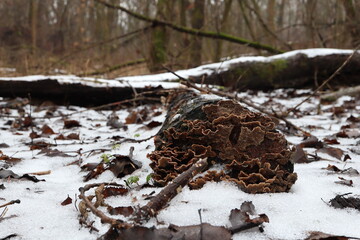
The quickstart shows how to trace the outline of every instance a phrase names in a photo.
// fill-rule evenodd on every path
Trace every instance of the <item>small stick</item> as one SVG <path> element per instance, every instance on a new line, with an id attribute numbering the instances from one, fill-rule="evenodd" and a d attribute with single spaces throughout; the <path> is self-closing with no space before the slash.
<path id="1" fill-rule="evenodd" d="M 38 176 L 42 175 L 46 175 L 51 174 L 51 170 L 46 170 L 48 171 L 42 171 L 29 173 L 26 174 L 33 175 L 40 175 Z"/>
<path id="2" fill-rule="evenodd" d="M 146 221 L 152 217 L 156 216 L 160 210 L 164 208 L 169 201 L 174 198 L 189 181 L 197 174 L 203 171 L 208 165 L 207 158 L 203 158 L 194 163 L 190 168 L 179 175 L 170 183 L 164 188 L 155 196 L 144 206 L 139 209 L 135 214 L 136 218 L 134 220 L 139 223 Z"/>
<path id="3" fill-rule="evenodd" d="M 17 200 L 13 200 L 9 202 L 2 205 L 0 205 L 0 208 L 5 207 L 9 205 L 15 204 L 17 204 L 15 203 L 20 204 L 21 201 L 18 199 Z"/>

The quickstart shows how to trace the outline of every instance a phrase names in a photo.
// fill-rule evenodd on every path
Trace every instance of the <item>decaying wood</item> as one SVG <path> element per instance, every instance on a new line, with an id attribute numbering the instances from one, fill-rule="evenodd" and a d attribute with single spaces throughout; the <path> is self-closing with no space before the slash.
<path id="1" fill-rule="evenodd" d="M 70 104 L 89 107 L 112 103 L 122 101 L 120 100 L 145 101 L 150 102 L 159 101 L 159 95 L 155 92 L 162 89 L 145 87 L 141 88 L 134 88 L 130 86 L 118 87 L 93 87 L 78 83 L 67 83 L 61 84 L 55 79 L 41 79 L 37 81 L 28 81 L 16 80 L 9 78 L 9 80 L 0 80 L 0 97 L 22 97 L 27 98 L 31 96 L 32 101 L 52 101 L 57 104 L 67 105 Z M 141 97 L 133 99 L 134 91 L 139 94 L 143 92 L 148 92 L 148 95 L 141 95 Z M 153 94 L 149 94 L 150 90 L 154 90 Z"/>
<path id="2" fill-rule="evenodd" d="M 226 180 L 234 182 L 243 190 L 250 193 L 279 192 L 288 191 L 298 177 L 293 172 L 292 153 L 284 136 L 275 130 L 275 124 L 272 119 L 259 113 L 252 112 L 234 101 L 221 99 L 210 99 L 204 95 L 198 96 L 193 92 L 181 92 L 171 94 L 169 109 L 165 122 L 155 138 L 155 150 L 148 155 L 152 162 L 150 165 L 154 171 L 153 179 L 157 185 L 163 186 L 180 174 L 191 167 L 198 158 L 208 158 L 209 166 L 220 164 L 224 170 L 216 172 L 210 170 L 202 177 L 196 179 L 189 184 L 193 188 L 200 188 L 208 181 L 215 181 Z"/>
<path id="3" fill-rule="evenodd" d="M 265 90 L 281 88 L 295 88 L 316 87 L 316 84 L 320 84 L 327 79 L 348 59 L 351 54 L 342 54 L 320 55 L 313 58 L 301 53 L 295 55 L 287 58 L 269 58 L 265 60 L 241 61 L 231 64 L 226 71 L 215 71 L 205 76 L 194 76 L 190 79 L 197 83 L 211 84 L 224 86 L 239 91 L 251 89 L 256 90 Z M 352 86 L 360 84 L 360 54 L 357 52 L 341 71 L 340 74 L 336 74 L 331 81 L 331 86 Z"/>

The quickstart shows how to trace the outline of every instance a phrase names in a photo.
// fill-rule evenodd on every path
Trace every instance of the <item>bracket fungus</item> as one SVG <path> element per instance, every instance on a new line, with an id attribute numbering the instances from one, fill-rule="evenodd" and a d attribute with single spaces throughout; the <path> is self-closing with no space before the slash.
<path id="1" fill-rule="evenodd" d="M 147 156 L 152 160 L 150 165 L 154 171 L 153 179 L 157 185 L 164 186 L 179 174 L 188 169 L 200 158 L 208 158 L 209 170 L 190 182 L 189 186 L 194 189 L 200 188 L 208 181 L 220 181 L 224 180 L 234 182 L 244 191 L 250 193 L 287 192 L 297 179 L 297 174 L 293 172 L 293 164 L 290 160 L 293 152 L 289 147 L 284 135 L 275 130 L 275 124 L 272 119 L 259 113 L 251 111 L 232 100 L 212 99 L 203 94 L 199 96 L 192 92 L 173 94 L 165 122 L 155 138 L 155 150 Z M 216 166 L 218 170 L 212 170 L 211 166 Z"/>

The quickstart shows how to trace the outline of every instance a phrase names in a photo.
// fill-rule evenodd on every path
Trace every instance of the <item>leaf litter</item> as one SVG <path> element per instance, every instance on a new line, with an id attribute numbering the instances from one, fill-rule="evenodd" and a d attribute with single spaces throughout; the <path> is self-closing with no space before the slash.
<path id="1" fill-rule="evenodd" d="M 320 199 L 333 199 L 335 192 L 342 194 L 351 189 L 354 194 L 359 194 L 359 153 L 349 150 L 358 147 L 359 136 L 352 134 L 354 127 L 341 129 L 345 121 L 356 124 L 359 117 L 359 104 L 350 111 L 341 105 L 350 100 L 359 102 L 359 99 L 343 97 L 331 106 L 325 105 L 321 116 L 316 111 L 319 100 L 313 99 L 303 105 L 290 119 L 295 125 L 308 129 L 315 138 L 305 143 L 302 137 L 295 132 L 289 133 L 286 139 L 299 149 L 297 160 L 306 164 L 296 164 L 295 169 L 299 176 L 290 193 L 254 195 L 242 192 L 234 184 L 223 182 L 207 182 L 202 189 L 194 190 L 184 187 L 168 205 L 158 213 L 156 220 L 152 218 L 142 226 L 136 226 L 125 231 L 120 231 L 100 222 L 99 218 L 89 212 L 78 204 L 79 211 L 86 211 L 89 221 L 79 229 L 78 217 L 79 213 L 73 204 L 61 206 L 68 196 L 76 196 L 78 188 L 84 186 L 83 177 L 89 176 L 89 184 L 114 181 L 122 183 L 132 176 L 137 176 L 139 186 L 145 184 L 147 177 L 152 171 L 149 166 L 150 160 L 145 156 L 155 148 L 152 139 L 142 142 L 116 142 L 135 137 L 145 139 L 155 134 L 159 129 L 159 123 L 164 121 L 164 110 L 162 115 L 160 105 L 153 111 L 152 106 L 117 110 L 86 111 L 72 116 L 72 120 L 67 125 L 58 118 L 42 118 L 49 110 L 45 108 L 31 114 L 35 121 L 27 116 L 30 111 L 28 103 L 7 107 L 6 111 L 9 116 L 24 112 L 17 121 L 4 117 L 0 120 L 3 125 L 10 120 L 12 124 L 0 131 L 0 142 L 10 147 L 0 149 L 3 155 L 19 159 L 18 163 L 2 170 L 5 176 L 1 183 L 4 187 L 0 202 L 17 198 L 22 200 L 21 204 L 9 206 L 7 215 L 14 214 L 19 216 L 15 219 L 6 219 L 0 223 L 5 231 L 1 233 L 0 238 L 15 233 L 23 238 L 45 238 L 51 235 L 53 239 L 68 239 L 76 236 L 80 239 L 93 239 L 109 237 L 137 236 L 141 233 L 153 237 L 174 236 L 185 239 L 194 239 L 200 232 L 224 239 L 312 239 L 316 239 L 313 233 L 320 230 L 324 236 L 345 236 L 360 237 L 356 227 L 335 219 L 345 219 L 349 222 L 356 222 L 360 214 L 340 209 L 337 212 L 324 203 Z M 103 201 L 110 206 L 101 209 L 110 216 L 109 211 L 122 221 L 127 222 L 138 206 L 144 206 L 147 202 L 144 197 L 152 192 L 158 193 L 161 189 L 151 186 L 129 190 L 129 187 L 106 185 L 102 189 Z M 293 98 L 276 98 L 283 93 L 277 89 L 271 93 L 242 93 L 238 95 L 254 98 L 259 103 L 265 102 L 270 106 L 292 106 L 301 101 L 307 93 L 296 90 Z M 22 176 L 29 172 L 40 172 L 51 168 L 51 173 L 42 177 L 47 182 L 15 181 L 12 176 Z M 235 222 L 239 224 L 261 223 L 263 231 L 248 231 L 232 234 L 230 230 Z M 76 107 L 68 108 L 58 106 L 51 111 L 51 116 L 73 114 L 84 109 Z M 252 201 L 265 215 L 259 215 L 253 212 L 252 207 L 236 209 L 243 203 Z M 107 163 L 99 154 L 87 154 L 91 152 L 101 152 L 113 156 Z M 36 130 L 40 140 L 36 141 L 29 138 L 32 128 Z M 88 167 L 89 174 L 80 172 L 81 167 L 93 163 L 93 167 Z M 116 117 L 114 123 L 108 124 L 109 118 L 115 111 Z M 95 203 L 96 189 L 87 197 Z M 326 174 L 323 169 L 328 163 L 331 174 Z M 346 154 L 350 157 L 345 163 L 341 160 Z M 41 197 L 32 192 L 43 190 Z M 202 209 L 202 221 L 198 213 L 198 208 Z M 67 165 L 79 159 L 78 165 Z M 130 147 L 134 147 L 134 154 L 129 154 Z M 233 212 L 233 216 L 228 220 L 229 212 Z M 31 221 L 29 226 L 20 223 Z M 39 203 L 43 214 L 39 215 Z M 188 234 L 192 234 L 193 238 L 186 238 Z M 337 137 L 342 130 L 346 133 Z M 34 215 L 40 216 L 33 222 Z M 77 133 L 77 137 L 67 137 Z M 317 156 L 316 161 L 312 161 L 313 156 Z M 88 231 L 92 228 L 100 232 Z M 336 144 L 336 148 L 327 146 Z M 330 213 L 333 220 L 327 218 Z M 98 149 L 109 149 L 104 152 Z M 70 153 L 69 157 L 61 156 Z M 72 200 L 79 202 L 77 198 Z"/>

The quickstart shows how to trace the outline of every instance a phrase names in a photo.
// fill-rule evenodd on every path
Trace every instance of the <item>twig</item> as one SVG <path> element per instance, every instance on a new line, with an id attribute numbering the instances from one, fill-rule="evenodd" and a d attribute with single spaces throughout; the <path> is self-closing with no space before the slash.
<path id="1" fill-rule="evenodd" d="M 91 211 L 93 213 L 101 219 L 103 223 L 108 223 L 118 228 L 129 228 L 133 226 L 133 225 L 126 223 L 125 223 L 120 220 L 109 217 L 104 214 L 101 210 L 97 209 L 85 195 L 85 192 L 90 189 L 101 185 L 105 183 L 97 183 L 95 184 L 89 184 L 83 187 L 79 188 L 80 193 L 79 198 L 83 200 L 85 204 Z M 107 183 L 105 184 L 110 185 L 119 186 L 119 184 L 115 183 Z"/>
<path id="2" fill-rule="evenodd" d="M 16 203 L 19 204 L 22 202 L 18 199 L 17 200 L 13 200 L 9 202 L 2 205 L 0 205 L 0 208 L 5 207 L 9 205 L 16 204 Z"/>
<path id="3" fill-rule="evenodd" d="M 139 209 L 135 214 L 135 219 L 134 217 L 135 222 L 140 223 L 148 220 L 152 217 L 156 216 L 160 210 L 164 208 L 169 201 L 176 196 L 187 183 L 197 174 L 203 171 L 208 165 L 207 158 L 203 158 L 194 163 L 190 168 L 179 175 L 170 183 L 164 188 L 155 196 L 144 206 Z"/>
<path id="4" fill-rule="evenodd" d="M 293 112 L 300 106 L 305 102 L 309 100 L 312 97 L 327 84 L 333 79 L 335 78 L 335 76 L 339 74 L 343 69 L 350 61 L 357 52 L 358 48 L 359 50 L 360 45 L 358 45 L 353 52 L 342 64 L 332 75 L 321 84 L 318 88 L 314 90 L 314 92 L 298 104 L 293 108 L 289 109 L 285 116 L 285 117 L 289 115 L 289 113 Z"/>
<path id="5" fill-rule="evenodd" d="M 48 171 L 42 171 L 36 172 L 28 173 L 26 174 L 33 175 L 47 175 L 51 173 L 51 170 L 46 170 Z"/>

